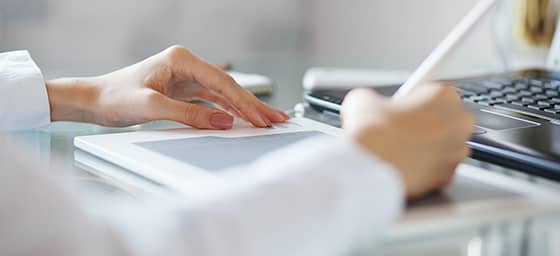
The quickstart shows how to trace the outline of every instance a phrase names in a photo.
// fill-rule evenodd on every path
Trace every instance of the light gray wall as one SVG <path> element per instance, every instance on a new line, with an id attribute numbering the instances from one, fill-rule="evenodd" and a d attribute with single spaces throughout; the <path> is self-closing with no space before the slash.
<path id="1" fill-rule="evenodd" d="M 213 62 L 230 61 L 242 67 L 258 69 L 259 65 L 275 63 L 279 67 L 296 59 L 301 65 L 301 69 L 311 65 L 345 66 L 412 69 L 420 62 L 451 28 L 474 4 L 477 0 L 343 0 L 206 0 L 202 1 L 186 0 L 104 0 L 88 1 L 66 0 L 0 0 L 0 50 L 29 49 L 48 76 L 94 74 L 107 71 L 133 62 L 154 53 L 171 44 L 184 44 L 203 57 Z M 494 28 L 492 18 L 487 18 L 484 23 L 466 43 L 446 69 L 448 74 L 500 68 L 492 33 Z"/>
<path id="2" fill-rule="evenodd" d="M 463 0 L 459 1 L 439 0 L 424 0 L 420 1 L 406 0 L 377 1 L 363 0 L 353 0 L 345 1 L 327 0 L 328 4 L 316 4 L 315 15 L 312 20 L 313 44 L 310 48 L 312 57 L 315 62 L 334 65 L 338 62 L 348 65 L 373 66 L 383 68 L 391 68 L 410 69 L 419 64 L 478 0 Z M 450 62 L 449 72 L 458 69 L 465 69 L 474 70 L 483 66 L 496 66 L 496 53 L 492 35 L 493 29 L 493 18 L 486 18 L 456 55 L 455 61 Z M 316 3 L 324 3 L 321 0 Z"/>
<path id="3" fill-rule="evenodd" d="M 237 60 L 254 57 L 264 53 L 280 53 L 300 47 L 302 26 L 301 10 L 297 1 L 220 0 L 192 1 L 168 0 L 122 0 L 118 1 L 108 0 L 85 1 L 65 0 L 0 0 L 0 50 L 28 48 L 47 73 L 56 73 L 60 71 L 93 73 L 112 69 L 142 58 L 173 44 L 184 44 L 199 54 L 213 61 Z M 9 15 L 15 9 L 26 9 L 17 15 Z M 32 6 L 40 6 L 40 10 L 28 11 L 36 8 Z"/>

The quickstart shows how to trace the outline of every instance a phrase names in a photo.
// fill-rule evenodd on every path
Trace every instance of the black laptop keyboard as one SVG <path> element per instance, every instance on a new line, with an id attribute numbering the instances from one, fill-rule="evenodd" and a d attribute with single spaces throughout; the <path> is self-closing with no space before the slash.
<path id="1" fill-rule="evenodd" d="M 525 78 L 518 78 L 516 79 L 495 79 L 455 84 L 459 89 L 462 96 L 465 101 L 471 102 L 487 106 L 492 106 L 497 108 L 516 112 L 547 119 L 560 119 L 560 80 Z"/>

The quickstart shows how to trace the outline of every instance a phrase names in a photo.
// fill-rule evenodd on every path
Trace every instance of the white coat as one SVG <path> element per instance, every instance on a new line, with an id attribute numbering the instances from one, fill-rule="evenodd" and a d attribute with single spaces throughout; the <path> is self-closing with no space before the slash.
<path id="1" fill-rule="evenodd" d="M 26 160 L 25 151 L 0 142 L 0 251 L 2 255 L 36 255 L 49 256 L 72 255 L 132 255 L 257 256 L 342 255 L 381 240 L 385 232 L 398 218 L 402 210 L 404 194 L 400 178 L 391 166 L 364 151 L 358 146 L 345 139 L 316 139 L 289 146 L 307 148 L 305 157 L 290 158 L 290 148 L 284 149 L 264 157 L 236 172 L 238 176 L 229 177 L 208 193 L 188 204 L 172 200 L 121 201 L 117 204 L 87 205 L 63 178 L 39 170 L 47 168 Z M 50 123 L 49 102 L 44 80 L 39 69 L 25 50 L 0 54 L 0 130 L 15 130 L 36 128 Z"/>

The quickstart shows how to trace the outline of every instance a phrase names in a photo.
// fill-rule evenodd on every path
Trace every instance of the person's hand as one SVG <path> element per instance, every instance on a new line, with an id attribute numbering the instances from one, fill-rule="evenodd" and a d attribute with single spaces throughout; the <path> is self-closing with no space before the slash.
<path id="1" fill-rule="evenodd" d="M 415 198 L 441 188 L 450 183 L 456 168 L 471 152 L 466 143 L 474 128 L 474 116 L 465 110 L 457 91 L 450 86 L 431 84 L 426 84 L 421 86 L 410 95 L 396 101 L 381 96 L 370 90 L 363 89 L 351 91 L 343 103 L 342 115 L 344 128 L 347 135 L 370 152 L 394 166 L 401 176 L 409 198 Z"/>
<path id="2" fill-rule="evenodd" d="M 209 64 L 194 55 L 183 46 L 173 46 L 136 64 L 102 76 L 86 78 L 67 78 L 48 81 L 47 88 L 51 109 L 51 120 L 56 121 L 73 121 L 88 122 L 108 126 L 127 126 L 157 120 L 173 120 L 196 128 L 207 129 L 228 129 L 232 127 L 234 116 L 244 119 L 257 127 L 268 127 L 275 123 L 287 121 L 289 117 L 281 111 L 274 109 L 258 100 L 254 95 L 242 88 L 226 73 L 217 67 Z M 215 104 L 219 109 L 186 102 L 193 100 L 200 100 Z"/>

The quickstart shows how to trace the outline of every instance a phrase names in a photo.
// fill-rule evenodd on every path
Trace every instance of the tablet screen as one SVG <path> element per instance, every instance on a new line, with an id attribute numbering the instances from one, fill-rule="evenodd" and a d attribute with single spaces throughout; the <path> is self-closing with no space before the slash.
<path id="1" fill-rule="evenodd" d="M 136 143 L 135 144 L 143 148 L 174 159 L 197 167 L 206 170 L 214 171 L 239 165 L 245 165 L 253 161 L 270 152 L 286 146 L 306 139 L 325 134 L 318 131 L 299 132 L 256 136 L 228 138 L 212 136 L 156 141 Z"/>

